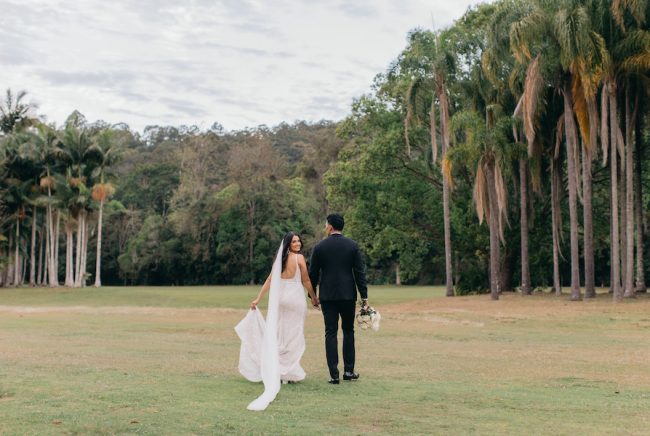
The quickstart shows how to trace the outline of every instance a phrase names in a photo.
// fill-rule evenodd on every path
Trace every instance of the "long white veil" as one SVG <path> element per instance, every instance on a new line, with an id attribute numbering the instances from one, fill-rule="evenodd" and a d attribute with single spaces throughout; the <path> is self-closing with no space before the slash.
<path id="1" fill-rule="evenodd" d="M 272 267 L 267 315 L 265 323 L 258 309 L 250 312 L 235 328 L 242 341 L 239 370 L 246 378 L 252 381 L 263 381 L 265 391 L 247 406 L 249 410 L 258 411 L 265 410 L 270 403 L 274 400 L 281 387 L 279 364 L 278 336 L 279 289 L 281 285 L 282 259 L 283 244 L 281 244 Z M 261 345 L 259 339 L 262 335 Z"/>

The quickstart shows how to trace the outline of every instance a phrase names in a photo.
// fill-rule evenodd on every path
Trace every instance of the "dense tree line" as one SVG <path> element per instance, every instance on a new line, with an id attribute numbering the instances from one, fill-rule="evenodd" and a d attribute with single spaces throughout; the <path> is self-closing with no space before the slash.
<path id="1" fill-rule="evenodd" d="M 88 123 L 81 114 L 73 113 L 63 127 L 47 126 L 40 122 L 24 99 L 23 92 L 14 97 L 9 90 L 2 108 L 4 119 L 16 119 L 3 131 L 2 144 L 2 285 L 28 284 L 55 286 L 60 282 L 68 286 L 112 284 L 162 284 L 255 283 L 265 278 L 280 237 L 288 228 L 300 232 L 308 249 L 320 238 L 326 205 L 322 176 L 345 143 L 335 135 L 335 125 L 331 122 L 283 124 L 271 129 L 263 126 L 253 129 L 226 133 L 217 124 L 205 132 L 195 127 L 150 126 L 140 135 L 124 125 L 109 126 L 102 122 Z M 58 260 L 58 252 L 66 253 L 66 260 Z M 87 272 L 86 265 L 97 265 L 93 272 Z"/>
<path id="2" fill-rule="evenodd" d="M 115 197 L 126 207 L 110 220 L 114 244 L 108 250 L 113 276 L 120 276 L 129 283 L 173 284 L 236 283 L 256 283 L 265 279 L 280 238 L 289 228 L 301 232 L 308 250 L 321 236 L 321 225 L 326 207 L 322 176 L 345 143 L 335 135 L 335 126 L 328 122 L 312 124 L 299 123 L 227 133 L 217 130 L 202 132 L 163 127 L 149 128 L 141 141 L 128 151 L 117 171 L 125 175 Z"/>
<path id="3" fill-rule="evenodd" d="M 342 129 L 357 146 L 332 168 L 333 195 L 350 205 L 345 211 L 359 223 L 353 230 L 369 252 L 385 243 L 386 229 L 396 243 L 384 261 L 392 260 L 400 271 L 435 268 L 438 277 L 445 277 L 449 295 L 453 285 L 460 291 L 488 288 L 493 298 L 519 284 L 523 293 L 531 293 L 533 286 L 551 286 L 560 294 L 562 284 L 570 283 L 572 300 L 582 298 L 580 284 L 584 284 L 586 297 L 594 297 L 596 284 L 609 284 L 616 299 L 645 290 L 645 178 L 643 152 L 648 145 L 648 75 L 650 68 L 649 6 L 648 1 L 544 0 L 506 0 L 472 8 L 450 28 L 435 32 L 420 30 L 411 32 L 408 45 L 388 71 L 377 78 L 375 92 L 358 100 Z M 466 211 L 473 206 L 480 222 L 486 221 L 489 242 Z M 412 197 L 403 204 L 393 189 L 401 192 L 405 186 Z M 424 197 L 416 180 L 438 191 Z M 366 210 L 395 210 L 396 215 L 368 214 Z M 351 182 L 364 180 L 367 190 L 355 191 Z M 444 234 L 435 244 L 427 243 L 436 231 Z M 390 172 L 396 183 L 389 186 L 383 175 Z M 439 209 L 442 196 L 442 220 L 431 219 Z M 386 199 L 393 203 L 390 209 L 385 208 Z"/>
<path id="4" fill-rule="evenodd" d="M 281 235 L 289 229 L 302 233 L 307 252 L 322 236 L 323 218 L 329 210 L 345 214 L 347 233 L 360 242 L 367 256 L 370 280 L 376 283 L 446 283 L 448 294 L 488 291 L 496 299 L 501 291 L 518 287 L 527 295 L 536 287 L 551 287 L 557 293 L 569 285 L 572 299 L 595 296 L 595 286 L 610 286 L 615 299 L 645 291 L 646 262 L 647 154 L 650 138 L 648 99 L 650 64 L 650 4 L 644 0 L 504 0 L 471 8 L 449 28 L 435 31 L 417 29 L 408 34 L 408 44 L 386 71 L 377 75 L 372 92 L 355 100 L 349 116 L 341 122 L 299 123 L 226 132 L 216 123 L 212 128 L 148 126 L 141 135 L 124 126 L 88 122 L 75 112 L 61 128 L 40 124 L 22 95 L 7 95 L 0 114 L 2 150 L 1 222 L 2 284 L 43 283 L 83 286 L 89 278 L 97 284 L 159 284 L 258 283 L 265 277 Z M 66 262 L 57 260 L 65 249 Z M 85 265 L 96 265 L 89 274 Z"/>

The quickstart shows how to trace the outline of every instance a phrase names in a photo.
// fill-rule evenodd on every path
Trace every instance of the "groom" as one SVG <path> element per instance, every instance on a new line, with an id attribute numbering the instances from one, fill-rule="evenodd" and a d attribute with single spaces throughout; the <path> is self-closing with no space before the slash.
<path id="1" fill-rule="evenodd" d="M 340 317 L 343 334 L 343 353 L 344 369 L 343 380 L 352 381 L 359 379 L 359 374 L 354 372 L 355 358 L 354 328 L 356 293 L 358 290 L 364 306 L 367 306 L 367 290 L 364 263 L 358 245 L 352 240 L 343 236 L 344 218 L 338 214 L 332 214 L 327 217 L 326 230 L 329 236 L 320 242 L 314 247 L 311 257 L 309 272 L 310 279 L 315 290 L 317 289 L 324 319 L 326 356 L 331 379 L 328 383 L 339 384 L 337 332 Z"/>

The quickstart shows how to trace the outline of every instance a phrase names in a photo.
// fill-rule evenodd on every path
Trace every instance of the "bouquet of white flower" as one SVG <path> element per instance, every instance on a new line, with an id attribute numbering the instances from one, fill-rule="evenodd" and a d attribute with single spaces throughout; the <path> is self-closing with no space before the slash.
<path id="1" fill-rule="evenodd" d="M 364 302 L 361 300 L 360 306 L 360 310 L 355 316 L 357 323 L 362 330 L 366 330 L 370 327 L 374 331 L 378 331 L 380 323 L 381 316 L 377 310 L 370 306 L 364 306 Z"/>

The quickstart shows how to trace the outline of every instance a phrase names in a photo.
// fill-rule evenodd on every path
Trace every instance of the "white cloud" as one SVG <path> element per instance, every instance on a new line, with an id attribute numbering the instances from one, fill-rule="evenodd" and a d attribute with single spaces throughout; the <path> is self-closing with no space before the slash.
<path id="1" fill-rule="evenodd" d="M 416 27 L 447 26 L 476 1 L 435 2 L 416 0 L 373 0 L 341 1 L 289 0 L 273 1 L 251 0 L 197 0 L 185 2 L 166 0 L 90 0 L 73 2 L 65 0 L 0 0 L 0 88 L 25 89 L 39 105 L 39 112 L 60 124 L 76 108 L 90 120 L 123 121 L 140 130 L 150 124 L 197 124 L 207 128 L 216 120 L 228 129 L 277 124 L 282 121 L 340 119 L 348 113 L 353 98 L 369 91 L 374 76 L 383 71 L 405 46 L 407 32 Z"/>

